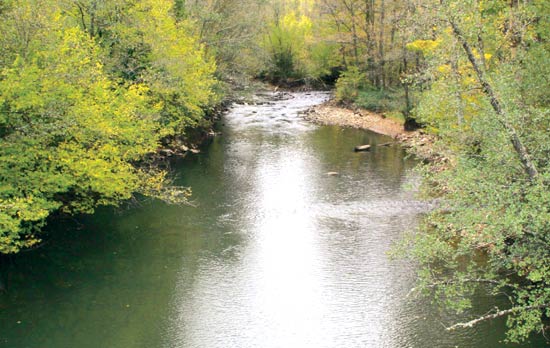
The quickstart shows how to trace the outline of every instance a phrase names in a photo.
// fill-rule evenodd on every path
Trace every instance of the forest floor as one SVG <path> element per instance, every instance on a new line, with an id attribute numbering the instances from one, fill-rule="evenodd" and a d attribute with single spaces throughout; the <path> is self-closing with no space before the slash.
<path id="1" fill-rule="evenodd" d="M 426 133 L 422 130 L 406 131 L 402 121 L 386 117 L 382 114 L 358 108 L 348 108 L 337 104 L 333 99 L 329 101 L 309 109 L 304 114 L 305 119 L 318 124 L 327 125 L 334 125 L 369 130 L 373 132 L 391 137 L 397 142 L 408 149 L 408 151 L 424 162 L 439 163 L 444 167 L 449 163 L 448 158 L 437 144 L 435 136 Z"/>

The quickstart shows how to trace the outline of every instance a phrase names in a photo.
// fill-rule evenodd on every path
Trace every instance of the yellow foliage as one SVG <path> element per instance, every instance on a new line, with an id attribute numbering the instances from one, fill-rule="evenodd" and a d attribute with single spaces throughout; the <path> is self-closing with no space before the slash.
<path id="1" fill-rule="evenodd" d="M 451 66 L 449 64 L 445 64 L 437 67 L 437 71 L 445 75 L 446 75 L 451 73 Z"/>
<path id="2" fill-rule="evenodd" d="M 59 209 L 71 213 L 91 213 L 99 205 L 116 205 L 137 192 L 166 199 L 171 202 L 183 202 L 188 197 L 187 190 L 180 188 L 171 189 L 166 187 L 166 173 L 152 169 L 140 170 L 136 165 L 147 155 L 157 150 L 160 137 L 175 133 L 183 127 L 198 121 L 213 98 L 215 63 L 207 57 L 197 39 L 190 34 L 188 24 L 176 21 L 171 12 L 171 0 L 144 0 L 136 3 L 123 19 L 129 22 L 118 22 L 109 28 L 122 44 L 119 52 L 127 53 L 127 47 L 146 46 L 139 57 L 146 67 L 132 81 L 113 74 L 111 70 L 115 65 L 110 51 L 74 22 L 57 1 L 43 11 L 32 9 L 33 1 L 20 0 L 14 9 L 22 27 L 31 29 L 24 38 L 28 41 L 23 47 L 17 42 L 0 39 L 3 51 L 9 53 L 9 57 L 0 57 L 0 126 L 3 132 L 0 143 L 0 253 L 13 253 L 40 243 L 36 233 L 50 214 Z M 14 28 L 15 16 L 1 28 Z M 14 30 L 8 33 L 15 38 L 22 33 Z"/>
<path id="3" fill-rule="evenodd" d="M 199 42 L 198 38 L 192 35 L 191 23 L 182 20 L 177 22 L 171 14 L 172 10 L 172 1 L 166 0 L 142 0 L 129 12 L 135 22 L 131 24 L 145 43 L 151 48 L 152 60 L 152 68 L 146 76 L 148 86 L 153 94 L 158 95 L 158 99 L 153 101 L 155 108 L 162 108 L 163 114 L 169 115 L 161 132 L 163 136 L 173 134 L 189 125 L 193 126 L 203 115 L 203 108 L 209 105 L 216 97 L 213 91 L 216 81 L 214 74 L 216 67 L 214 60 L 206 55 L 203 47 Z M 120 27 L 120 32 L 129 35 L 136 35 L 132 32 L 128 32 L 128 28 Z M 172 105 L 166 102 L 171 101 Z"/>
<path id="4" fill-rule="evenodd" d="M 419 51 L 425 54 L 428 54 L 434 51 L 441 43 L 441 39 L 436 39 L 438 40 L 416 40 L 406 45 L 407 49 L 411 50 L 412 51 Z"/>

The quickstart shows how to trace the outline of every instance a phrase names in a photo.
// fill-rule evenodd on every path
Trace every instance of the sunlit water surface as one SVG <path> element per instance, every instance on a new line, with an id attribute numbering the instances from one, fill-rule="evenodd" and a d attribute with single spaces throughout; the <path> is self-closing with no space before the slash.
<path id="1" fill-rule="evenodd" d="M 93 216 L 76 222 L 66 221 L 50 227 L 51 242 L 40 250 L 18 257 L 2 267 L 10 285 L 8 294 L 0 295 L 0 346 L 16 348 L 107 347 L 111 348 L 152 347 L 234 348 L 457 347 L 503 347 L 503 322 L 489 323 L 472 330 L 447 333 L 445 327 L 463 318 L 441 313 L 424 300 L 406 296 L 414 285 L 415 266 L 403 261 L 390 261 L 386 252 L 405 232 L 414 230 L 420 216 L 431 207 L 413 196 L 418 179 L 411 169 L 416 165 L 399 146 L 375 147 L 369 153 L 353 153 L 354 145 L 384 143 L 391 139 L 364 131 L 316 126 L 305 122 L 298 113 L 328 98 L 325 93 L 297 93 L 262 96 L 260 105 L 235 105 L 223 119 L 222 135 L 203 148 L 203 153 L 176 164 L 177 183 L 193 186 L 195 207 L 173 207 L 149 200 L 122 211 L 101 210 Z M 474 299 L 479 313 L 495 304 L 481 294 Z M 541 347 L 542 340 L 524 346 Z"/>

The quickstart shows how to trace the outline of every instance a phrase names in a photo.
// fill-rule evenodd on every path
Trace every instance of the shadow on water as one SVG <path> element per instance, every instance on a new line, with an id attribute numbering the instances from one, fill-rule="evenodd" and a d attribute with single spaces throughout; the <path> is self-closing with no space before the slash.
<path id="1" fill-rule="evenodd" d="M 123 210 L 101 209 L 92 216 L 55 222 L 49 225 L 46 231 L 50 238 L 47 244 L 38 250 L 12 257 L 7 270 L 9 274 L 9 292 L 0 295 L 0 347 L 158 347 L 168 320 L 167 316 L 177 279 L 183 275 L 191 281 L 202 259 L 214 256 L 231 265 L 231 253 L 226 252 L 227 246 L 240 243 L 238 236 L 224 233 L 224 230 L 212 230 L 211 226 L 220 210 L 211 215 L 204 209 L 168 206 L 157 201 L 145 201 L 137 206 Z M 200 178 L 205 168 L 200 168 L 201 160 L 192 159 L 179 163 Z M 205 200 L 204 205 L 214 204 Z M 182 275 L 182 263 L 185 267 Z"/>

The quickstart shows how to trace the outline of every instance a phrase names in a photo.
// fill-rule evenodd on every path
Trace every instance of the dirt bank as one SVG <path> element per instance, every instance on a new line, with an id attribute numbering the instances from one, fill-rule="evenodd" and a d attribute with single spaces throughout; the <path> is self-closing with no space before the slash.
<path id="1" fill-rule="evenodd" d="M 380 134 L 387 135 L 396 139 L 399 135 L 410 134 L 415 132 L 407 132 L 403 129 L 403 125 L 399 122 L 395 120 L 383 117 L 382 115 L 362 109 L 350 109 L 339 106 L 333 101 L 330 101 L 309 109 L 304 115 L 306 119 L 319 124 L 328 125 L 335 125 L 363 129 L 367 129 Z"/>

